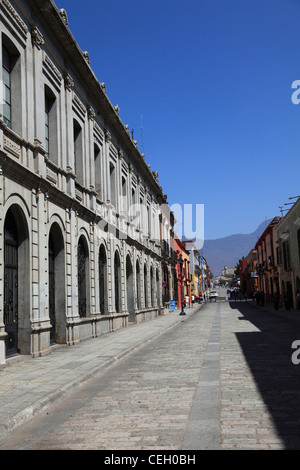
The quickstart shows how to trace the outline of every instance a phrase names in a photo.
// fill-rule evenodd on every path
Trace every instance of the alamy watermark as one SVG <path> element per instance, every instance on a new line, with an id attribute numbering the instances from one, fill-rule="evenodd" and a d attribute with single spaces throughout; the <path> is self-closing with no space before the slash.
<path id="1" fill-rule="evenodd" d="M 156 221 L 152 217 L 155 213 L 157 217 L 160 211 L 163 215 L 164 219 L 163 223 L 171 229 L 173 223 L 170 218 L 174 216 L 174 227 L 175 237 L 181 240 L 192 240 L 198 249 L 202 249 L 204 242 L 204 204 L 183 204 L 176 203 L 171 205 L 167 204 L 153 204 L 148 208 L 145 203 L 135 204 L 128 206 L 126 197 L 119 195 L 118 200 L 118 206 L 125 209 L 121 212 L 125 218 L 134 228 L 142 233 L 144 238 L 150 238 L 160 244 L 160 237 L 159 228 Z M 110 203 L 105 203 L 102 205 L 101 218 L 97 225 L 104 230 L 109 230 L 110 234 L 118 232 L 119 237 L 123 239 L 127 237 L 126 233 L 122 233 L 114 225 L 110 223 L 110 215 L 112 211 L 116 214 L 119 211 Z M 4 82 L 0 79 L 0 114 L 3 115 L 3 105 L 5 105 L 4 96 Z"/>
<path id="2" fill-rule="evenodd" d="M 291 346 L 292 349 L 296 349 L 295 350 L 292 355 L 291 358 L 293 364 L 296 365 L 300 364 L 300 340 L 294 340 Z"/>
<path id="3" fill-rule="evenodd" d="M 117 213 L 119 218 L 121 216 L 126 220 L 133 230 L 140 232 L 143 238 L 148 238 L 160 244 L 162 240 L 168 241 L 168 233 L 173 227 L 174 233 L 174 238 L 181 240 L 192 240 L 199 251 L 204 245 L 204 204 L 182 204 L 176 203 L 171 205 L 165 204 L 152 204 L 150 207 L 143 203 L 137 204 L 133 204 L 128 207 L 125 198 L 121 196 L 118 200 L 119 206 L 127 208 L 118 212 L 112 203 L 103 204 L 101 218 L 97 225 L 101 230 L 108 231 L 112 234 L 118 233 L 119 239 L 127 239 L 127 233 L 118 229 L 113 221 Z M 159 214 L 162 214 L 161 226 L 159 226 Z"/>
<path id="4" fill-rule="evenodd" d="M 293 104 L 298 105 L 300 102 L 300 80 L 296 80 L 294 81 L 293 82 L 291 88 L 296 90 L 292 93 L 291 99 Z"/>

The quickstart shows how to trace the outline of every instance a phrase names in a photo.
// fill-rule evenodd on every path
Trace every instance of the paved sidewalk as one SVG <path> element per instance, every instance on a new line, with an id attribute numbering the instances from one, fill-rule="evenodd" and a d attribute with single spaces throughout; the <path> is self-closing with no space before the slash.
<path id="1" fill-rule="evenodd" d="M 1 405 L 0 426 L 0 442 L 5 439 L 13 429 L 27 420 L 62 396 L 133 351 L 195 313 L 201 308 L 203 304 L 185 309 L 186 316 L 179 315 L 179 309 L 145 322 L 112 332 L 104 334 L 96 338 L 85 341 L 71 347 L 65 346 L 55 349 L 48 355 L 36 358 L 23 356 L 8 360 L 6 365 L 0 367 L 0 401 Z"/>

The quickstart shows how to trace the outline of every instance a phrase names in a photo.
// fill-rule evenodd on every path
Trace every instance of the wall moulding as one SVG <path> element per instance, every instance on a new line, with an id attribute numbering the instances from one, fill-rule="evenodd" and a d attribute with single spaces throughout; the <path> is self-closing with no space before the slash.
<path id="1" fill-rule="evenodd" d="M 28 33 L 28 29 L 26 25 L 12 5 L 8 0 L 0 0 L 0 4 L 5 13 L 7 14 L 18 31 L 20 33 L 25 37 L 26 37 Z"/>

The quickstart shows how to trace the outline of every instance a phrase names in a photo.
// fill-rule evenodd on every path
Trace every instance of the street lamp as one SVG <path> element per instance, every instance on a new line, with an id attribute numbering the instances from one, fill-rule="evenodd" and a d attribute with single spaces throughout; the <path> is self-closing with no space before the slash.
<path id="1" fill-rule="evenodd" d="M 180 268 L 181 286 L 181 311 L 179 315 L 186 315 L 183 308 L 183 300 L 184 292 L 183 279 L 182 272 L 184 260 L 183 262 L 183 259 L 181 254 L 178 261 L 179 262 Z"/>

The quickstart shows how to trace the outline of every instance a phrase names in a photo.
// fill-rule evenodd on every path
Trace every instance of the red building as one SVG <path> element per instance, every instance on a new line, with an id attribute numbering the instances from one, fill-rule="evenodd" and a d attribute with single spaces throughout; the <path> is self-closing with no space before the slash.
<path id="1" fill-rule="evenodd" d="M 255 245 L 255 249 L 257 252 L 257 263 L 258 283 L 259 283 L 258 287 L 261 293 L 265 294 L 265 300 L 269 301 L 272 300 L 274 293 L 279 293 L 278 268 L 275 263 L 274 253 L 273 230 L 282 218 L 276 216 L 267 227 Z"/>
<path id="2" fill-rule="evenodd" d="M 254 292 L 259 291 L 258 286 L 257 263 L 257 254 L 256 250 L 252 249 L 246 258 L 242 259 L 239 264 L 239 268 L 240 286 L 243 292 L 248 294 L 248 296 L 252 296 Z"/>
<path id="3" fill-rule="evenodd" d="M 191 303 L 190 280 L 189 255 L 189 251 L 185 247 L 183 243 L 179 239 L 175 238 L 174 241 L 174 248 L 177 255 L 176 273 L 177 283 L 177 294 L 175 299 L 178 303 L 178 308 L 182 308 L 182 290 L 184 299 L 187 294 L 189 296 L 189 300 Z M 183 262 L 182 269 L 178 261 L 182 257 Z"/>

